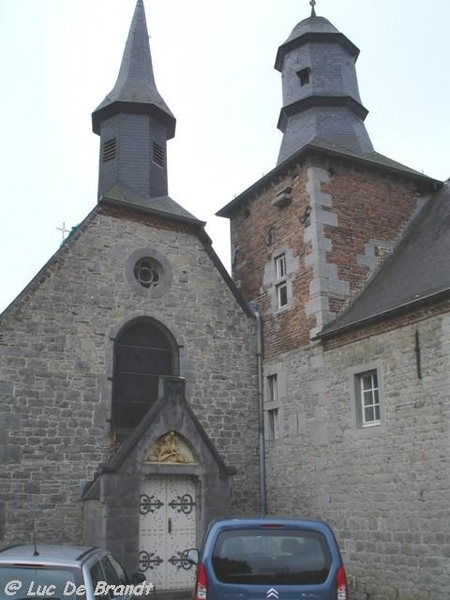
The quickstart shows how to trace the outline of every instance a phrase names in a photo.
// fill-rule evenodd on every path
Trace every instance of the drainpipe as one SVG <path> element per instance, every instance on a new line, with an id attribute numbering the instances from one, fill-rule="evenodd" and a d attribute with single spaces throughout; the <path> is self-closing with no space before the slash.
<path id="1" fill-rule="evenodd" d="M 265 440 L 264 429 L 264 408 L 263 385 L 262 343 L 262 319 L 258 307 L 254 303 L 252 306 L 256 322 L 256 347 L 257 369 L 257 384 L 258 406 L 258 431 L 259 453 L 259 469 L 260 491 L 260 511 L 262 515 L 267 515 L 266 482 Z"/>

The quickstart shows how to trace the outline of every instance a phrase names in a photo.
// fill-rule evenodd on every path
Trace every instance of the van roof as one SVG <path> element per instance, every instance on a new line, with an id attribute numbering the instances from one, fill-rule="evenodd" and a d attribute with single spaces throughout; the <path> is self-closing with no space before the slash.
<path id="1" fill-rule="evenodd" d="M 274 525 L 278 524 L 283 525 L 314 525 L 316 524 L 322 526 L 328 527 L 325 522 L 317 519 L 304 518 L 300 517 L 287 517 L 285 516 L 281 517 L 273 516 L 259 516 L 257 517 L 219 517 L 213 520 L 212 523 L 218 523 L 227 524 L 225 523 L 240 525 Z"/>

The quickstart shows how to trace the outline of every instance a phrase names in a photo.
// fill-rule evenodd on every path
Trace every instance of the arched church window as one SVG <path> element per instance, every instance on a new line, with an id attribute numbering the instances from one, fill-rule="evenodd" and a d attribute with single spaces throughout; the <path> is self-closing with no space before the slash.
<path id="1" fill-rule="evenodd" d="M 159 376 L 178 374 L 178 348 L 172 335 L 163 325 L 152 319 L 138 319 L 129 324 L 120 332 L 115 341 L 112 407 L 112 424 L 114 429 L 127 430 L 135 428 L 158 398 Z"/>

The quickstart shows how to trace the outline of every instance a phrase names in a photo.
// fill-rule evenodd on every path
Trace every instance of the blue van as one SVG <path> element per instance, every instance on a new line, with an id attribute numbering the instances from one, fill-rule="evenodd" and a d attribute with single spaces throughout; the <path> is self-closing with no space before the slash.
<path id="1" fill-rule="evenodd" d="M 345 570 L 336 539 L 330 527 L 321 521 L 292 518 L 227 518 L 213 521 L 208 528 L 201 549 L 187 550 L 187 560 L 197 566 L 194 600 L 297 600 L 304 598 L 310 600 L 349 600 Z"/>

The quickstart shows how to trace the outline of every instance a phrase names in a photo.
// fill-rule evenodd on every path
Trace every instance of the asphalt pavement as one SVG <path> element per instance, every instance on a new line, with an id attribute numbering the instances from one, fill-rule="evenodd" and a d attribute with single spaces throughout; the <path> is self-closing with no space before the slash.
<path id="1" fill-rule="evenodd" d="M 160 591 L 156 590 L 147 596 L 146 596 L 145 600 L 192 600 L 193 590 L 176 590 Z"/>

